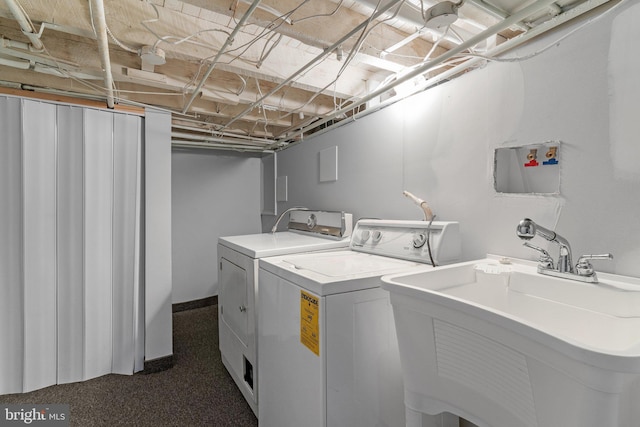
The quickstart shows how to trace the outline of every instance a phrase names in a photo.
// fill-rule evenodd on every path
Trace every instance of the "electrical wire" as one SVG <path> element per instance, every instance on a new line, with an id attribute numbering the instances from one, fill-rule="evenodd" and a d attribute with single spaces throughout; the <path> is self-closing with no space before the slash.
<path id="1" fill-rule="evenodd" d="M 485 59 L 489 61 L 502 62 L 515 62 L 528 60 L 544 52 L 557 45 L 578 31 L 596 21 L 619 7 L 627 1 L 622 0 L 602 13 L 588 20 L 561 37 L 555 40 L 541 49 L 526 55 L 515 57 L 506 57 L 502 58 L 494 57 L 489 57 L 473 53 L 462 54 L 458 55 L 451 60 L 438 66 L 438 68 L 442 67 L 449 66 L 455 62 L 459 62 L 474 57 Z M 99 93 L 103 94 L 106 89 L 85 79 L 78 78 L 74 76 L 72 71 L 68 70 L 67 66 L 61 64 L 50 52 L 45 49 L 45 54 L 54 62 L 56 66 L 51 68 L 56 69 L 62 74 Z M 176 45 L 186 42 L 192 43 L 192 39 L 205 32 L 210 31 L 218 31 L 226 34 L 230 34 L 223 30 L 206 30 L 195 33 L 186 37 L 168 36 L 161 37 L 157 34 L 147 25 L 143 24 L 158 40 L 156 43 L 164 42 Z M 332 84 L 335 84 L 348 65 L 343 65 L 333 81 L 315 94 L 306 103 L 286 114 L 285 117 L 299 111 L 308 105 Z M 375 27 L 371 28 L 366 27 L 358 39 L 359 43 L 350 51 L 348 59 L 350 61 L 364 44 L 366 37 L 364 35 L 365 29 L 367 35 L 371 33 Z M 171 96 L 182 96 L 182 94 L 175 94 L 137 91 L 122 91 L 122 93 L 128 93 L 149 94 Z M 355 99 L 355 97 L 343 100 L 338 103 L 335 98 L 335 89 L 334 91 L 334 106 L 341 105 L 347 105 Z M 270 50 L 266 51 L 266 44 L 260 59 L 264 60 L 274 50 L 276 46 L 272 45 Z M 156 12 L 157 17 L 156 20 L 142 21 L 146 23 L 151 23 L 159 20 L 159 13 L 154 4 L 150 3 Z M 240 76 L 238 76 L 243 82 L 242 88 L 234 93 L 240 94 L 246 86 L 246 81 Z M 327 15 L 317 15 L 303 18 L 295 22 L 304 20 Z M 212 47 L 202 43 L 193 42 L 195 44 L 213 49 Z M 342 0 L 336 9 L 328 16 L 335 14 L 342 4 Z M 264 30 L 264 36 L 275 29 Z M 276 36 L 272 33 L 267 41 L 267 43 Z M 117 43 L 117 39 L 110 33 L 111 38 Z M 256 43 L 260 38 L 255 38 L 251 43 Z M 117 96 L 117 99 L 123 100 L 122 96 Z M 175 38 L 177 42 L 170 42 Z M 239 54 L 236 59 L 241 59 Z M 422 2 L 420 6 L 424 9 Z M 285 90 L 290 90 L 290 86 Z"/>
<path id="2" fill-rule="evenodd" d="M 259 60 L 256 65 L 256 68 L 260 68 L 262 64 L 270 54 L 278 45 L 282 39 L 283 38 L 283 34 L 281 34 L 273 33 L 271 37 L 268 39 L 263 48 L 262 53 Z M 277 41 L 273 42 L 271 47 L 265 52 L 266 48 L 267 48 L 268 44 L 276 35 L 278 36 Z"/>
<path id="3" fill-rule="evenodd" d="M 426 241 L 428 253 L 431 263 L 432 266 L 435 267 L 437 266 L 434 260 L 430 241 L 431 235 L 431 229 L 432 223 L 435 218 L 434 214 L 429 221 L 428 225 L 427 226 L 427 232 Z"/>
<path id="4" fill-rule="evenodd" d="M 341 105 L 336 102 L 336 92 L 335 87 L 339 79 L 360 50 L 364 41 L 373 30 L 379 25 L 396 17 L 400 9 L 404 3 L 404 1 L 399 3 L 396 10 L 391 17 L 382 20 L 376 23 L 373 27 L 369 28 L 369 24 L 371 23 L 373 16 L 379 8 L 382 0 L 379 0 L 374 10 L 368 18 L 368 22 L 360 34 L 354 45 L 350 50 L 342 66 L 334 79 L 314 94 L 309 100 L 299 107 L 291 111 L 290 115 L 297 112 L 308 105 L 323 92 L 333 85 L 334 87 L 333 95 L 334 107 L 335 112 Z M 324 60 L 314 66 L 314 68 L 321 64 Z"/>
<path id="5" fill-rule="evenodd" d="M 344 1 L 345 0 L 340 0 L 340 1 L 337 6 L 331 13 L 325 14 L 321 14 L 311 15 L 307 17 L 301 18 L 294 21 L 292 21 L 292 24 L 298 23 L 306 20 L 321 17 L 330 17 L 334 15 L 335 15 L 342 5 Z"/>
<path id="6" fill-rule="evenodd" d="M 447 25 L 447 26 L 444 32 L 432 46 L 432 47 L 425 57 L 423 59 L 421 63 L 428 61 L 431 56 L 439 45 L 445 38 L 447 34 L 451 28 L 451 25 Z"/>
<path id="7" fill-rule="evenodd" d="M 267 128 L 268 120 L 266 111 L 263 104 L 261 104 L 263 116 L 264 118 L 264 130 L 265 134 L 268 134 Z M 259 81 L 256 77 L 255 79 L 256 85 L 261 99 L 263 96 L 263 94 L 261 90 Z"/>
<path id="8" fill-rule="evenodd" d="M 252 46 L 268 34 L 273 33 L 285 23 L 285 18 L 287 19 L 301 7 L 311 0 L 304 0 L 303 2 L 291 10 L 277 17 L 271 21 L 250 41 L 233 49 L 229 49 L 224 53 L 228 54 L 241 50 L 243 50 L 227 63 L 225 64 L 229 64 L 234 61 L 239 59 L 245 62 L 254 64 L 258 61 L 249 61 L 240 57 Z M 275 22 L 280 21 L 279 24 Z M 205 59 L 210 59 L 210 57 Z"/>
<path id="9" fill-rule="evenodd" d="M 201 30 L 184 37 L 173 36 L 173 35 L 162 36 L 155 32 L 148 24 L 156 23 L 160 21 L 160 14 L 156 5 L 147 0 L 146 3 L 152 7 L 157 17 L 141 21 L 140 22 L 141 25 L 154 36 L 158 40 L 154 43 L 153 48 L 157 48 L 158 44 L 162 42 L 172 45 L 178 45 L 182 43 L 188 42 L 197 46 L 198 46 L 213 50 L 214 48 L 206 44 L 197 42 L 190 40 L 202 34 L 209 32 L 220 32 L 230 37 L 231 33 L 225 30 L 217 29 L 209 29 Z M 177 41 L 169 41 L 174 39 Z"/>

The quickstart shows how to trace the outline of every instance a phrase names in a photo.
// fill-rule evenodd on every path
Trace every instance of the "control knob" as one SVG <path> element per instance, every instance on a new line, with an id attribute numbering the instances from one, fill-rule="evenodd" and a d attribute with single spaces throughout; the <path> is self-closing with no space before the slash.
<path id="1" fill-rule="evenodd" d="M 414 248 L 418 249 L 419 248 L 423 247 L 426 242 L 427 238 L 426 234 L 424 233 L 419 233 L 414 235 L 412 243 Z"/>

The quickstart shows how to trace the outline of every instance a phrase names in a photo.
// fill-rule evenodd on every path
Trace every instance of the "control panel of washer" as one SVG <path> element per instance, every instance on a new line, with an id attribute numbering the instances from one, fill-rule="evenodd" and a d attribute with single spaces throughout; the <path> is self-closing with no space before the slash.
<path id="1" fill-rule="evenodd" d="M 458 222 L 446 221 L 434 221 L 430 223 L 426 221 L 377 220 L 366 219 L 357 222 L 351 237 L 350 250 L 430 264 L 432 259 L 436 265 L 451 263 L 460 261 L 461 247 Z"/>

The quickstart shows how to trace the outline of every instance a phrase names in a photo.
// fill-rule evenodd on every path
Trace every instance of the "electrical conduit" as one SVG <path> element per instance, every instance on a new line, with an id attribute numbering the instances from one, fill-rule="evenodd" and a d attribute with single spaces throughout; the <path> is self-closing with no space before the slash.
<path id="1" fill-rule="evenodd" d="M 250 7 L 238 23 L 231 34 L 228 37 L 224 44 L 219 50 L 206 72 L 197 86 L 194 90 L 191 97 L 182 110 L 182 114 L 186 113 L 195 99 L 198 95 L 200 90 L 216 66 L 220 57 L 225 53 L 226 48 L 232 44 L 236 35 L 240 30 L 256 8 L 257 8 L 261 0 L 254 0 Z"/>
<path id="2" fill-rule="evenodd" d="M 5 2 L 8 7 L 16 20 L 19 24 L 24 35 L 30 40 L 33 50 L 37 51 L 41 51 L 44 49 L 44 45 L 42 43 L 39 38 L 39 34 L 36 32 L 21 6 L 14 0 L 5 0 Z"/>
<path id="3" fill-rule="evenodd" d="M 91 8 L 91 18 L 95 26 L 96 36 L 98 41 L 98 45 L 101 63 L 104 74 L 104 82 L 107 95 L 107 108 L 114 109 L 114 100 L 113 79 L 110 62 L 106 21 L 103 0 L 90 0 Z"/>

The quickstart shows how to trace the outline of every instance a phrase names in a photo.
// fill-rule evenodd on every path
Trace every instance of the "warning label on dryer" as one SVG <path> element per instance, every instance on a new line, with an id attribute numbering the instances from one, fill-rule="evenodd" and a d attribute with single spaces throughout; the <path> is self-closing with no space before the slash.
<path id="1" fill-rule="evenodd" d="M 300 342 L 314 353 L 319 356 L 320 350 L 319 310 L 319 298 L 312 294 L 302 291 L 301 290 L 300 309 Z"/>

